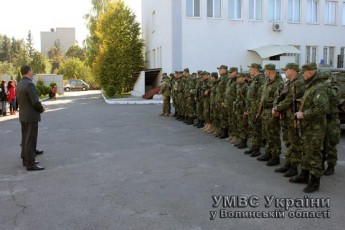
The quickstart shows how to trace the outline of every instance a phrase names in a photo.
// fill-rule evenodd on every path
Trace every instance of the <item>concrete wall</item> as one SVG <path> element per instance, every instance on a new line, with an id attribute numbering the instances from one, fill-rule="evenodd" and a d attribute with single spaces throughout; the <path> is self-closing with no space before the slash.
<path id="1" fill-rule="evenodd" d="M 47 55 L 48 51 L 50 48 L 55 46 L 55 43 L 59 44 L 59 46 L 62 51 L 62 52 L 66 52 L 70 47 L 76 43 L 75 30 L 75 28 L 57 28 L 53 31 L 51 31 L 41 32 L 41 52 Z"/>
<path id="2" fill-rule="evenodd" d="M 242 0 L 242 20 L 228 20 L 228 0 L 222 0 L 222 15 L 220 19 L 207 18 L 207 0 L 201 0 L 201 18 L 191 18 L 186 16 L 186 1 L 176 0 L 167 0 L 163 1 L 155 0 L 143 1 L 143 35 L 148 52 L 155 47 L 162 46 L 165 53 L 168 49 L 169 54 L 163 56 L 162 71 L 168 73 L 188 67 L 193 72 L 200 70 L 217 71 L 216 67 L 222 64 L 241 67 L 246 70 L 248 65 L 253 62 L 270 61 L 266 59 L 262 60 L 256 53 L 247 51 L 265 45 L 289 45 L 300 46 L 300 64 L 304 64 L 306 60 L 306 46 L 318 46 L 316 61 L 320 63 L 323 58 L 323 50 L 325 46 L 335 47 L 334 67 L 336 67 L 337 59 L 341 47 L 345 47 L 345 25 L 341 24 L 343 1 L 337 1 L 337 25 L 329 25 L 324 23 L 325 0 L 319 0 L 318 24 L 307 24 L 306 19 L 306 11 L 307 0 L 301 0 L 301 21 L 297 23 L 288 22 L 287 15 L 288 1 L 282 1 L 282 20 L 278 22 L 282 25 L 282 31 L 272 31 L 273 22 L 268 20 L 268 0 L 263 0 L 262 11 L 262 20 L 258 21 L 249 20 L 249 0 Z M 153 10 L 156 12 L 156 30 L 152 33 L 149 21 Z M 180 8 L 176 7 L 180 4 Z"/>
<path id="3" fill-rule="evenodd" d="M 42 80 L 45 86 L 49 86 L 51 84 L 49 83 L 55 82 L 57 85 L 57 92 L 58 94 L 62 94 L 64 93 L 63 82 L 63 75 L 49 74 L 38 74 L 33 76 L 33 83 L 36 84 L 38 80 Z"/>
<path id="4" fill-rule="evenodd" d="M 141 71 L 139 76 L 135 84 L 132 92 L 131 93 L 132 96 L 140 97 L 145 94 L 145 71 Z"/>

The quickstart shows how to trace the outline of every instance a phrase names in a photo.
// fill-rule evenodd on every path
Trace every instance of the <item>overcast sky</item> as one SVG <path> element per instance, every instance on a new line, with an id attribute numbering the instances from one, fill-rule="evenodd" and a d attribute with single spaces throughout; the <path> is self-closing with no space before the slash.
<path id="1" fill-rule="evenodd" d="M 36 49 L 40 50 L 40 31 L 48 31 L 52 28 L 61 27 L 72 27 L 76 28 L 76 39 L 81 46 L 88 33 L 86 26 L 86 21 L 84 18 L 85 14 L 89 13 L 91 9 L 91 0 L 0 0 L 0 34 L 19 39 L 26 39 L 30 29 L 34 40 L 34 45 Z M 127 4 L 136 15 L 139 22 L 141 21 L 141 0 L 124 0 Z"/>

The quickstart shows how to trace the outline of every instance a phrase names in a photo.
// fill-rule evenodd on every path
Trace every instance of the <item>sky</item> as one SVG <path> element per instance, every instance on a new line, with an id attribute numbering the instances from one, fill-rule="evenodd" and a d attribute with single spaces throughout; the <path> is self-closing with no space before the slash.
<path id="1" fill-rule="evenodd" d="M 87 37 L 88 31 L 84 17 L 92 8 L 91 0 L 0 0 L 0 34 L 19 39 L 26 39 L 30 30 L 33 37 L 34 47 L 38 50 L 40 50 L 40 32 L 45 31 L 50 31 L 51 28 L 64 27 L 74 27 L 76 30 L 76 39 L 79 45 L 82 45 L 82 41 Z M 125 2 L 136 15 L 139 22 L 141 21 L 141 0 L 125 0 Z"/>

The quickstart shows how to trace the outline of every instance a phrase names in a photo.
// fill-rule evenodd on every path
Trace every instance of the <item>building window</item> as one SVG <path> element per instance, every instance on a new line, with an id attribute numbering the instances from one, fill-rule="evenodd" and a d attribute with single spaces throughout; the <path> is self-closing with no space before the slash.
<path id="1" fill-rule="evenodd" d="M 300 0 L 288 0 L 288 21 L 291 22 L 300 22 L 300 16 L 301 12 L 300 5 Z"/>
<path id="2" fill-rule="evenodd" d="M 207 17 L 212 18 L 221 18 L 221 0 L 207 0 Z"/>
<path id="3" fill-rule="evenodd" d="M 307 23 L 314 24 L 318 23 L 318 0 L 307 0 Z"/>
<path id="4" fill-rule="evenodd" d="M 269 21 L 281 21 L 282 19 L 282 5 L 281 0 L 269 0 Z"/>
<path id="5" fill-rule="evenodd" d="M 186 3 L 186 7 L 187 17 L 200 17 L 200 0 L 187 0 Z"/>
<path id="6" fill-rule="evenodd" d="M 317 47 L 315 46 L 306 46 L 306 63 L 312 63 L 312 62 L 316 63 L 316 59 Z"/>
<path id="7" fill-rule="evenodd" d="M 345 60 L 344 56 L 345 54 L 345 47 L 341 47 L 340 51 L 340 55 L 338 57 L 338 64 L 337 68 L 344 68 Z"/>
<path id="8" fill-rule="evenodd" d="M 336 2 L 334 1 L 326 1 L 325 4 L 325 24 L 330 24 L 335 25 L 336 23 Z"/>
<path id="9" fill-rule="evenodd" d="M 153 64 L 152 68 L 156 68 L 156 50 L 154 49 L 153 48 L 152 53 L 153 57 L 152 55 Z"/>
<path id="10" fill-rule="evenodd" d="M 155 26 L 156 14 L 154 10 L 152 13 L 152 33 L 155 32 Z"/>
<path id="11" fill-rule="evenodd" d="M 232 20 L 238 20 L 242 18 L 241 14 L 242 10 L 242 0 L 229 0 L 228 4 L 229 10 L 229 19 Z"/>
<path id="12" fill-rule="evenodd" d="M 262 0 L 249 0 L 249 19 L 252 20 L 261 20 L 262 18 Z"/>
<path id="13" fill-rule="evenodd" d="M 323 64 L 328 65 L 331 67 L 333 67 L 334 61 L 334 54 L 335 48 L 333 47 L 324 47 L 323 60 Z"/>
<path id="14" fill-rule="evenodd" d="M 344 0 L 342 7 L 342 25 L 345 25 L 345 2 Z"/>

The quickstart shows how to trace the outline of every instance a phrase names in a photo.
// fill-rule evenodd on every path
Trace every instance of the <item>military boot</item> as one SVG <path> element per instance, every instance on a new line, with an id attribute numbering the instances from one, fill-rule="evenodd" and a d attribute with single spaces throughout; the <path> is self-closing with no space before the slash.
<path id="1" fill-rule="evenodd" d="M 290 162 L 287 161 L 283 166 L 274 170 L 274 172 L 282 173 L 286 173 L 290 168 L 291 165 Z"/>
<path id="2" fill-rule="evenodd" d="M 292 177 L 298 175 L 298 171 L 296 166 L 292 166 L 292 164 L 289 169 L 283 176 L 286 177 Z"/>
<path id="3" fill-rule="evenodd" d="M 260 153 L 260 148 L 255 148 L 253 152 L 251 153 L 250 157 L 256 157 L 260 156 L 261 152 Z"/>
<path id="4" fill-rule="evenodd" d="M 320 178 L 315 177 L 312 173 L 311 176 L 310 180 L 308 184 L 304 189 L 303 191 L 307 193 L 311 193 L 316 191 L 319 190 L 320 182 Z"/>
<path id="5" fill-rule="evenodd" d="M 241 140 L 240 138 L 236 138 L 236 142 L 234 144 L 235 148 L 236 147 L 240 144 Z"/>
<path id="6" fill-rule="evenodd" d="M 267 166 L 271 166 L 278 165 L 280 162 L 280 157 L 278 156 L 272 156 L 270 160 L 266 163 Z"/>
<path id="7" fill-rule="evenodd" d="M 237 145 L 237 148 L 240 149 L 247 148 L 247 139 L 241 139 L 240 143 Z"/>
<path id="8" fill-rule="evenodd" d="M 289 179 L 289 182 L 296 183 L 308 183 L 309 181 L 309 171 L 305 170 L 302 170 L 300 174 Z"/>
<path id="9" fill-rule="evenodd" d="M 209 131 L 208 129 L 207 133 L 211 134 L 215 132 L 216 128 L 212 125 L 211 124 Z"/>
<path id="10" fill-rule="evenodd" d="M 189 117 L 189 118 L 186 123 L 187 125 L 191 125 L 194 124 L 194 118 L 193 117 Z"/>
<path id="11" fill-rule="evenodd" d="M 269 161 L 271 159 L 272 155 L 273 154 L 267 153 L 265 153 L 265 154 L 257 158 L 258 161 Z"/>
<path id="12" fill-rule="evenodd" d="M 244 154 L 249 154 L 254 153 L 252 152 L 256 149 L 253 148 L 253 146 L 248 150 L 244 151 Z"/>
<path id="13" fill-rule="evenodd" d="M 201 120 L 197 126 L 197 128 L 203 128 L 204 126 L 204 122 L 202 121 Z"/>
<path id="14" fill-rule="evenodd" d="M 226 128 L 222 128 L 222 132 L 220 136 L 219 137 L 220 139 L 224 139 L 228 137 L 228 130 Z"/>
<path id="15" fill-rule="evenodd" d="M 197 122 L 194 124 L 192 125 L 195 126 L 199 126 L 199 125 L 201 121 L 198 119 L 197 118 Z"/>
<path id="16" fill-rule="evenodd" d="M 158 116 L 164 116 L 166 114 L 163 112 Z"/>
<path id="17" fill-rule="evenodd" d="M 327 166 L 327 168 L 324 172 L 323 174 L 328 176 L 329 175 L 333 175 L 334 173 L 334 166 L 330 164 Z"/>
<path id="18" fill-rule="evenodd" d="M 222 130 L 221 129 L 217 129 L 217 130 L 214 135 L 214 136 L 218 138 L 219 137 L 222 135 Z"/>

